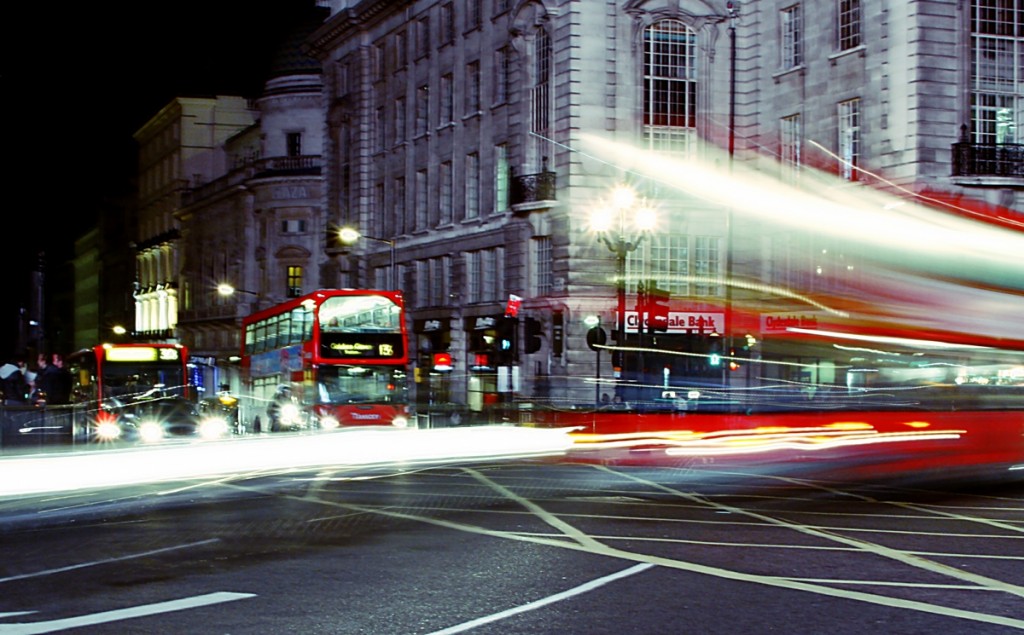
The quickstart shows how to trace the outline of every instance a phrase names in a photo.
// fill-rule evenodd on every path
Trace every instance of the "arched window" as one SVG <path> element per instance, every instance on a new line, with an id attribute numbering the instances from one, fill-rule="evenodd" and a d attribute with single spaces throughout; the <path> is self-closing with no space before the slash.
<path id="1" fill-rule="evenodd" d="M 650 149 L 686 155 L 691 139 L 695 136 L 697 87 L 696 78 L 696 36 L 693 30 L 679 20 L 665 19 L 652 24 L 644 29 L 644 80 L 643 84 L 644 140 Z"/>

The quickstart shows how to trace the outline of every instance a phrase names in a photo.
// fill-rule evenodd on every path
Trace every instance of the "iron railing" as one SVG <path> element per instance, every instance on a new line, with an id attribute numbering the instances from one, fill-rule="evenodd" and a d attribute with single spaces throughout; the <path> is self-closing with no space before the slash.
<path id="1" fill-rule="evenodd" d="M 513 172 L 510 176 L 510 190 L 509 194 L 510 204 L 514 205 L 544 201 L 556 201 L 556 173 L 549 171 L 544 171 L 536 174 L 517 175 Z"/>
<path id="2" fill-rule="evenodd" d="M 966 141 L 961 141 L 953 144 L 952 148 L 953 158 L 953 176 L 986 176 L 1024 178 L 1024 144 L 1006 143 L 974 143 Z"/>

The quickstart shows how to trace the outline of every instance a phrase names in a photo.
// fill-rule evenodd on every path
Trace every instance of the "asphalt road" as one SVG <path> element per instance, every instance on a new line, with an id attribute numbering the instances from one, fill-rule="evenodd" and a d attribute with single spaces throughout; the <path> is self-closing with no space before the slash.
<path id="1" fill-rule="evenodd" d="M 1024 484 L 842 483 L 814 474 L 709 465 L 615 465 L 573 457 L 468 461 L 435 465 L 330 466 L 250 472 L 0 499 L 0 633 L 232 633 L 361 634 L 670 633 L 991 634 L 1024 632 Z"/>

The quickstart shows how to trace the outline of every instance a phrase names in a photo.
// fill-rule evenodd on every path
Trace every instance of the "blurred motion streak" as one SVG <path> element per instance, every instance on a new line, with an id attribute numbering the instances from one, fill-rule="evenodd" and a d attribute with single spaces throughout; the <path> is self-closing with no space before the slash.
<path id="1" fill-rule="evenodd" d="M 573 445 L 566 429 L 532 429 L 503 426 L 461 429 L 409 430 L 391 429 L 360 429 L 322 434 L 256 438 L 160 448 L 139 448 L 119 451 L 105 450 L 66 455 L 44 455 L 0 459 L 0 496 L 17 496 L 188 479 L 200 479 L 220 475 L 267 472 L 328 466 L 353 468 L 400 463 L 405 466 L 487 459 L 493 460 L 562 455 Z"/>

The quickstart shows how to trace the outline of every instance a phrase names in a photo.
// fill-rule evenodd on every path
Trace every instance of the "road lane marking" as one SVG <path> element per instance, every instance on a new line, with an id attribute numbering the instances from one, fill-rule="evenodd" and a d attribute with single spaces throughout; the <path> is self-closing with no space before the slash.
<path id="1" fill-rule="evenodd" d="M 612 582 L 647 570 L 656 565 L 643 563 L 597 579 L 559 593 L 522 605 L 433 632 L 427 635 L 450 635 L 463 632 L 482 625 L 498 621 L 522 613 L 530 611 L 585 593 Z"/>
<path id="2" fill-rule="evenodd" d="M 50 575 L 85 568 L 146 557 L 163 553 L 220 542 L 219 537 L 196 542 L 179 545 L 123 556 L 76 564 L 58 568 L 0 578 L 0 583 Z"/>
<path id="3" fill-rule="evenodd" d="M 544 522 L 559 530 L 569 537 L 584 545 L 601 546 L 599 542 L 584 532 L 564 521 L 554 514 L 544 509 L 535 503 L 513 492 L 507 488 L 495 482 L 476 470 L 469 468 L 463 469 L 474 478 L 521 505 L 538 517 Z"/>
<path id="4" fill-rule="evenodd" d="M 56 632 L 62 630 L 112 622 L 195 608 L 255 597 L 252 593 L 217 592 L 193 597 L 109 611 L 75 617 L 32 623 L 0 624 L 0 635 L 31 635 Z"/>
<path id="5" fill-rule="evenodd" d="M 424 523 L 474 534 L 554 547 L 648 564 L 731 580 L 758 584 L 899 609 L 904 609 L 1024 630 L 1024 620 L 954 608 L 912 600 L 905 600 L 882 595 L 843 589 L 779 577 L 753 574 L 690 562 L 622 550 L 607 546 L 587 546 L 560 538 L 549 538 L 493 529 L 444 519 L 363 505 L 322 500 L 311 501 L 299 496 L 285 494 L 281 497 L 298 501 Z M 239 485 L 232 484 L 228 487 L 249 490 Z M 985 587 L 978 590 L 991 590 Z"/>
<path id="6" fill-rule="evenodd" d="M 1024 587 L 965 571 L 906 552 L 883 545 L 841 535 L 837 533 L 783 520 L 761 513 L 721 503 L 646 479 L 615 471 L 603 466 L 596 466 L 601 470 L 619 474 L 623 478 L 678 496 L 686 500 L 700 502 L 714 509 L 726 510 L 736 514 L 753 518 L 808 535 L 862 549 L 866 553 L 870 553 L 902 563 L 909 566 L 1006 592 L 1024 598 Z"/>

